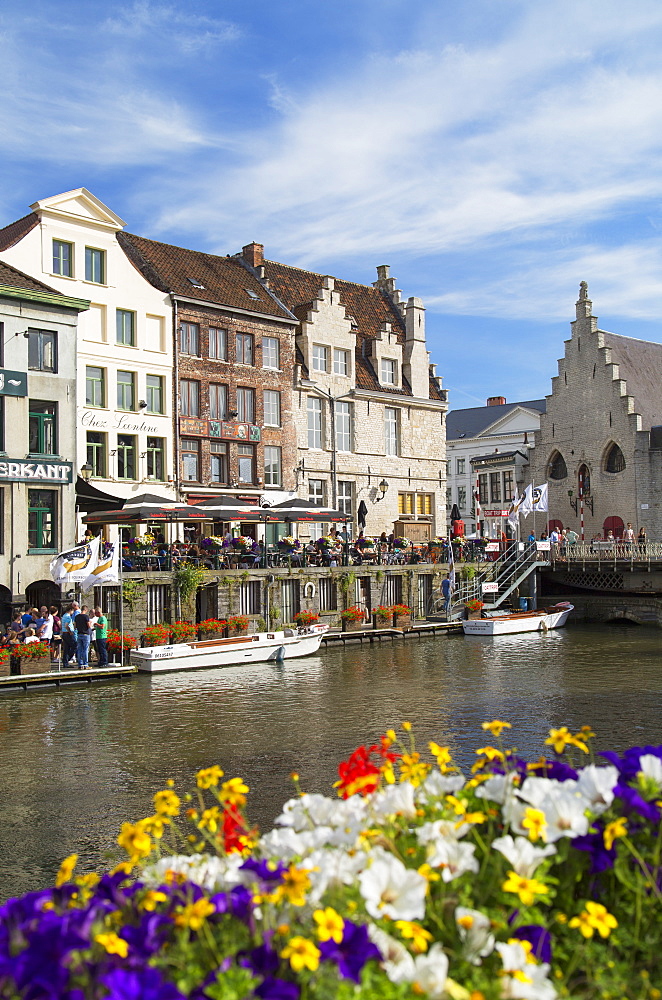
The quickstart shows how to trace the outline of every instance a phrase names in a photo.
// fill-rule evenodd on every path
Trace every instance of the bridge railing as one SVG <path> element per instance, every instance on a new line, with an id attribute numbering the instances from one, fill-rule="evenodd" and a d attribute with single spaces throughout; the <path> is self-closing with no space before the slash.
<path id="1" fill-rule="evenodd" d="M 636 541 L 629 544 L 620 540 L 613 542 L 602 540 L 589 541 L 551 545 L 551 560 L 553 564 L 561 564 L 592 563 L 592 564 L 625 562 L 630 563 L 648 564 L 654 562 L 662 562 L 662 542 L 648 542 L 642 545 Z"/>

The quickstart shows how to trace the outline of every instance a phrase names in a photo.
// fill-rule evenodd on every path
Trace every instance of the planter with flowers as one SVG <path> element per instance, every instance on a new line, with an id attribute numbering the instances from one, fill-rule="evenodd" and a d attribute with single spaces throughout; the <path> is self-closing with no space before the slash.
<path id="1" fill-rule="evenodd" d="M 136 648 L 138 644 L 135 638 L 126 634 L 122 634 L 117 630 L 109 628 L 107 640 L 107 649 L 114 657 L 119 658 L 122 663 L 128 662 L 130 650 Z"/>
<path id="2" fill-rule="evenodd" d="M 22 643 L 12 649 L 11 655 L 15 666 L 19 667 L 17 672 L 23 675 L 46 673 L 50 671 L 51 665 L 50 646 L 42 642 L 33 642 L 31 643 Z"/>
<path id="3" fill-rule="evenodd" d="M 402 549 L 400 550 L 408 549 L 410 545 L 410 541 L 406 538 L 401 536 L 396 536 L 393 540 L 393 547 L 396 549 Z"/>
<path id="4" fill-rule="evenodd" d="M 6 677 L 10 675 L 11 669 L 11 660 L 10 651 L 7 647 L 0 649 L 0 677 Z"/>
<path id="5" fill-rule="evenodd" d="M 208 619 L 199 623 L 197 627 L 199 638 L 202 640 L 221 638 L 227 635 L 227 620 Z"/>
<path id="6" fill-rule="evenodd" d="M 155 624 L 145 628 L 142 635 L 142 642 L 145 647 L 162 646 L 169 644 L 170 640 L 170 625 L 164 624 Z"/>
<path id="7" fill-rule="evenodd" d="M 395 604 L 392 609 L 393 615 L 393 627 L 402 629 L 411 627 L 411 610 L 409 606 L 402 604 Z"/>
<path id="8" fill-rule="evenodd" d="M 228 635 L 233 636 L 247 634 L 249 626 L 249 620 L 248 616 L 242 615 L 235 615 L 228 618 L 227 627 L 228 625 Z"/>
<path id="9" fill-rule="evenodd" d="M 372 609 L 373 627 L 377 629 L 382 628 L 386 628 L 390 626 L 393 618 L 393 607 L 380 605 Z"/>
<path id="10" fill-rule="evenodd" d="M 366 626 L 364 609 L 358 606 L 354 605 L 342 611 L 340 616 L 342 625 L 342 631 L 347 632 L 360 631 L 365 630 Z"/>
<path id="11" fill-rule="evenodd" d="M 470 620 L 480 619 L 482 614 L 483 602 L 478 599 L 473 599 L 465 602 L 465 607 L 467 611 L 467 618 Z"/>
<path id="12" fill-rule="evenodd" d="M 307 610 L 301 610 L 294 615 L 293 618 L 294 623 L 300 628 L 304 628 L 316 623 L 319 621 L 319 616 L 317 613 Z"/>
<path id="13" fill-rule="evenodd" d="M 184 643 L 192 641 L 196 639 L 196 626 L 190 622 L 186 621 L 177 621 L 170 625 L 171 643 Z"/>

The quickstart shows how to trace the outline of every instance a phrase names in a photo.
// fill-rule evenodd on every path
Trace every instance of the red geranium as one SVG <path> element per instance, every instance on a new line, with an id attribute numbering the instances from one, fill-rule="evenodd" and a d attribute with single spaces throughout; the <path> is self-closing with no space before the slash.
<path id="1" fill-rule="evenodd" d="M 378 789 L 381 775 L 386 766 L 391 764 L 401 756 L 388 750 L 391 741 L 386 736 L 382 736 L 379 744 L 374 744 L 369 747 L 359 746 L 346 761 L 341 762 L 338 769 L 340 779 L 334 784 L 339 790 L 339 795 L 345 799 L 356 793 L 366 796 Z"/>

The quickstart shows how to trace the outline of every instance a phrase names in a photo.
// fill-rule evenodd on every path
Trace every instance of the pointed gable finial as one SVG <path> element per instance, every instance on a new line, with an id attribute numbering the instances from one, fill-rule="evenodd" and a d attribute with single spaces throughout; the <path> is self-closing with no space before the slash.
<path id="1" fill-rule="evenodd" d="M 588 300 L 588 285 L 586 281 L 581 281 L 579 291 L 579 300 Z"/>
<path id="2" fill-rule="evenodd" d="M 586 281 L 581 281 L 579 289 L 579 297 L 576 303 L 576 315 L 577 319 L 589 317 L 592 315 L 592 303 L 588 296 L 588 285 Z"/>

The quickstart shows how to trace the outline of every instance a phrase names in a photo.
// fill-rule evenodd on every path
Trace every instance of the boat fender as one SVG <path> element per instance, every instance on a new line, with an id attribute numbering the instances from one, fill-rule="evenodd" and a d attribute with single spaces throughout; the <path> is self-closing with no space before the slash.
<path id="1" fill-rule="evenodd" d="M 314 598 L 316 593 L 316 588 L 314 583 L 309 581 L 304 584 L 304 598 Z"/>
<path id="2" fill-rule="evenodd" d="M 281 645 L 276 651 L 275 658 L 276 662 L 283 662 L 285 657 L 285 647 Z"/>
<path id="3" fill-rule="evenodd" d="M 539 627 L 540 631 L 546 632 L 550 629 L 549 628 L 547 624 L 544 620 L 541 620 Z"/>

